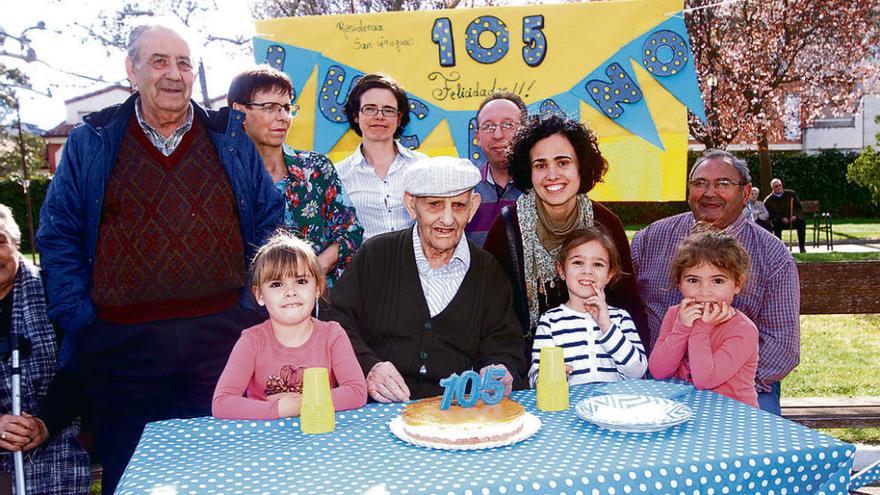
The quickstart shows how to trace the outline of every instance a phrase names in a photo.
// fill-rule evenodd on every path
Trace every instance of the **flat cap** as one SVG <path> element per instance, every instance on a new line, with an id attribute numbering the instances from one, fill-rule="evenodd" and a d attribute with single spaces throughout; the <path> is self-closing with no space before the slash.
<path id="1" fill-rule="evenodd" d="M 481 179 L 481 175 L 477 167 L 468 160 L 455 157 L 441 156 L 422 159 L 411 166 L 406 172 L 404 179 L 405 192 L 409 193 L 414 196 L 449 197 L 456 196 L 475 187 Z"/>

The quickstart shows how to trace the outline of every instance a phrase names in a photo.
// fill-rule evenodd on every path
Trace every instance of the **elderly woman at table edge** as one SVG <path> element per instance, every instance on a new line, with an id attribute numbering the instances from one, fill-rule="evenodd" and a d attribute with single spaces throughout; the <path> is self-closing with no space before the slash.
<path id="1" fill-rule="evenodd" d="M 480 172 L 467 160 L 449 157 L 423 159 L 411 167 L 404 177 L 405 205 L 416 225 L 412 228 L 378 236 L 365 242 L 337 286 L 330 293 L 330 306 L 321 314 L 325 319 L 338 321 L 347 331 L 366 378 L 369 395 L 378 402 L 398 402 L 442 394 L 439 381 L 452 373 L 501 367 L 506 372 L 501 380 L 507 394 L 514 386 L 521 387 L 525 366 L 522 334 L 512 307 L 511 289 L 501 268 L 493 257 L 463 236 L 465 226 L 479 207 L 480 197 L 473 189 L 480 179 Z"/>
<path id="2" fill-rule="evenodd" d="M 484 248 L 495 256 L 504 268 L 513 286 L 514 306 L 526 340 L 525 352 L 530 354 L 534 330 L 542 313 L 563 303 L 568 299 L 566 284 L 559 277 L 554 263 L 563 240 L 574 230 L 594 225 L 604 229 L 610 234 L 619 253 L 623 276 L 606 290 L 608 304 L 624 309 L 632 316 L 642 342 L 649 342 L 643 307 L 632 276 L 633 269 L 628 241 L 622 224 L 617 216 L 607 208 L 589 198 L 587 194 L 603 177 L 608 167 L 600 152 L 595 135 L 585 126 L 577 121 L 554 115 L 548 117 L 534 116 L 519 130 L 510 150 L 510 171 L 517 187 L 525 192 L 514 204 L 505 208 L 488 233 Z"/>
<path id="3" fill-rule="evenodd" d="M 13 472 L 13 457 L 9 452 L 24 451 L 26 455 L 25 483 L 27 492 L 37 494 L 88 494 L 90 482 L 90 464 L 88 456 L 76 440 L 78 425 L 74 420 L 73 405 L 78 399 L 69 395 L 73 389 L 70 376 L 65 373 L 56 375 L 56 334 L 47 317 L 45 296 L 39 269 L 25 260 L 18 251 L 21 234 L 9 208 L 0 203 L 0 339 L 8 343 L 12 333 L 29 342 L 30 350 L 21 351 L 21 392 L 22 416 L 11 415 L 12 404 L 9 372 L 11 364 L 9 353 L 5 350 L 2 357 L 4 361 L 0 400 L 0 471 Z"/>
<path id="4" fill-rule="evenodd" d="M 265 167 L 285 202 L 284 225 L 309 243 L 317 255 L 319 263 L 327 277 L 328 285 L 332 286 L 350 262 L 363 237 L 363 229 L 358 223 L 354 209 L 344 192 L 333 165 L 324 155 L 315 152 L 295 150 L 284 144 L 289 129 L 298 107 L 291 104 L 293 88 L 289 77 L 284 73 L 268 66 L 262 66 L 239 73 L 231 83 L 227 98 L 229 106 L 246 114 L 243 126 L 245 131 L 257 147 Z"/>
<path id="5" fill-rule="evenodd" d="M 338 174 L 357 211 L 359 221 L 364 228 L 364 238 L 368 239 L 378 234 L 411 227 L 412 221 L 403 203 L 403 178 L 406 171 L 412 164 L 426 156 L 420 152 L 411 150 L 398 141 L 410 119 L 408 98 L 403 88 L 393 79 L 383 74 L 367 74 L 359 79 L 350 92 L 343 108 L 350 127 L 363 140 L 353 154 L 336 164 Z"/>

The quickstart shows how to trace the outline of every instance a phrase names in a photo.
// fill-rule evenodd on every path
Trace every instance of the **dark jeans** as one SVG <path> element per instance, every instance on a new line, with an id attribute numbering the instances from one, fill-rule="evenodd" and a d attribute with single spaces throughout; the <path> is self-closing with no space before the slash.
<path id="1" fill-rule="evenodd" d="M 147 423 L 164 419 L 197 417 L 211 415 L 211 402 L 216 383 L 242 330 L 265 320 L 260 312 L 242 310 L 237 305 L 232 309 L 202 317 L 170 320 L 128 325 L 97 321 L 80 332 L 77 339 L 77 350 L 85 384 L 93 404 L 97 452 L 103 468 L 102 493 L 108 495 L 113 493 Z"/>
<path id="2" fill-rule="evenodd" d="M 799 249 L 801 252 L 805 252 L 805 220 L 802 218 L 797 218 L 793 223 L 797 233 Z M 782 241 L 782 231 L 785 229 L 790 229 L 791 225 L 785 223 L 781 217 L 772 217 L 773 234 Z"/>
<path id="3" fill-rule="evenodd" d="M 781 389 L 780 383 L 776 382 L 771 386 L 771 390 L 767 392 L 758 392 L 758 403 L 760 409 L 769 412 L 778 416 L 781 416 L 781 409 L 780 405 Z"/>

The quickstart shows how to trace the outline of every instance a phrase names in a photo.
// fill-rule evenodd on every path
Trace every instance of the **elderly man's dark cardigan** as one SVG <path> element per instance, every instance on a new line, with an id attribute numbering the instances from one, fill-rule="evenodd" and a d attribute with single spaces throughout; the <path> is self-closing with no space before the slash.
<path id="1" fill-rule="evenodd" d="M 521 328 L 512 307 L 512 294 L 509 280 L 495 259 L 485 251 L 468 241 L 471 257 L 470 267 L 456 295 L 442 312 L 431 318 L 422 289 L 413 251 L 412 229 L 407 229 L 374 237 L 362 246 L 330 295 L 330 306 L 320 313 L 321 319 L 338 321 L 347 331 L 365 375 L 379 361 L 391 361 L 404 377 L 414 399 L 442 394 L 439 381 L 454 372 L 458 373 L 496 363 L 504 364 L 514 374 L 515 386 L 521 386 L 526 364 L 522 349 L 524 345 Z"/>

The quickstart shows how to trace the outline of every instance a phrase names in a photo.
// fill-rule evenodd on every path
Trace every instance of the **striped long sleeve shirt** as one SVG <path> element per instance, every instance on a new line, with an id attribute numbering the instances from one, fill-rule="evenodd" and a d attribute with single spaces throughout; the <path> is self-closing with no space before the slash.
<path id="1" fill-rule="evenodd" d="M 568 379 L 570 385 L 600 382 L 611 382 L 631 378 L 642 378 L 647 368 L 647 357 L 632 319 L 627 311 L 609 305 L 609 316 L 612 324 L 608 332 L 603 332 L 590 314 L 576 311 L 563 304 L 544 313 L 541 317 L 536 330 L 532 353 L 531 367 L 528 374 L 530 385 L 534 387 L 537 382 L 539 370 L 540 351 L 542 347 L 555 346 L 563 348 L 565 364 L 572 366 L 573 370 Z"/>

